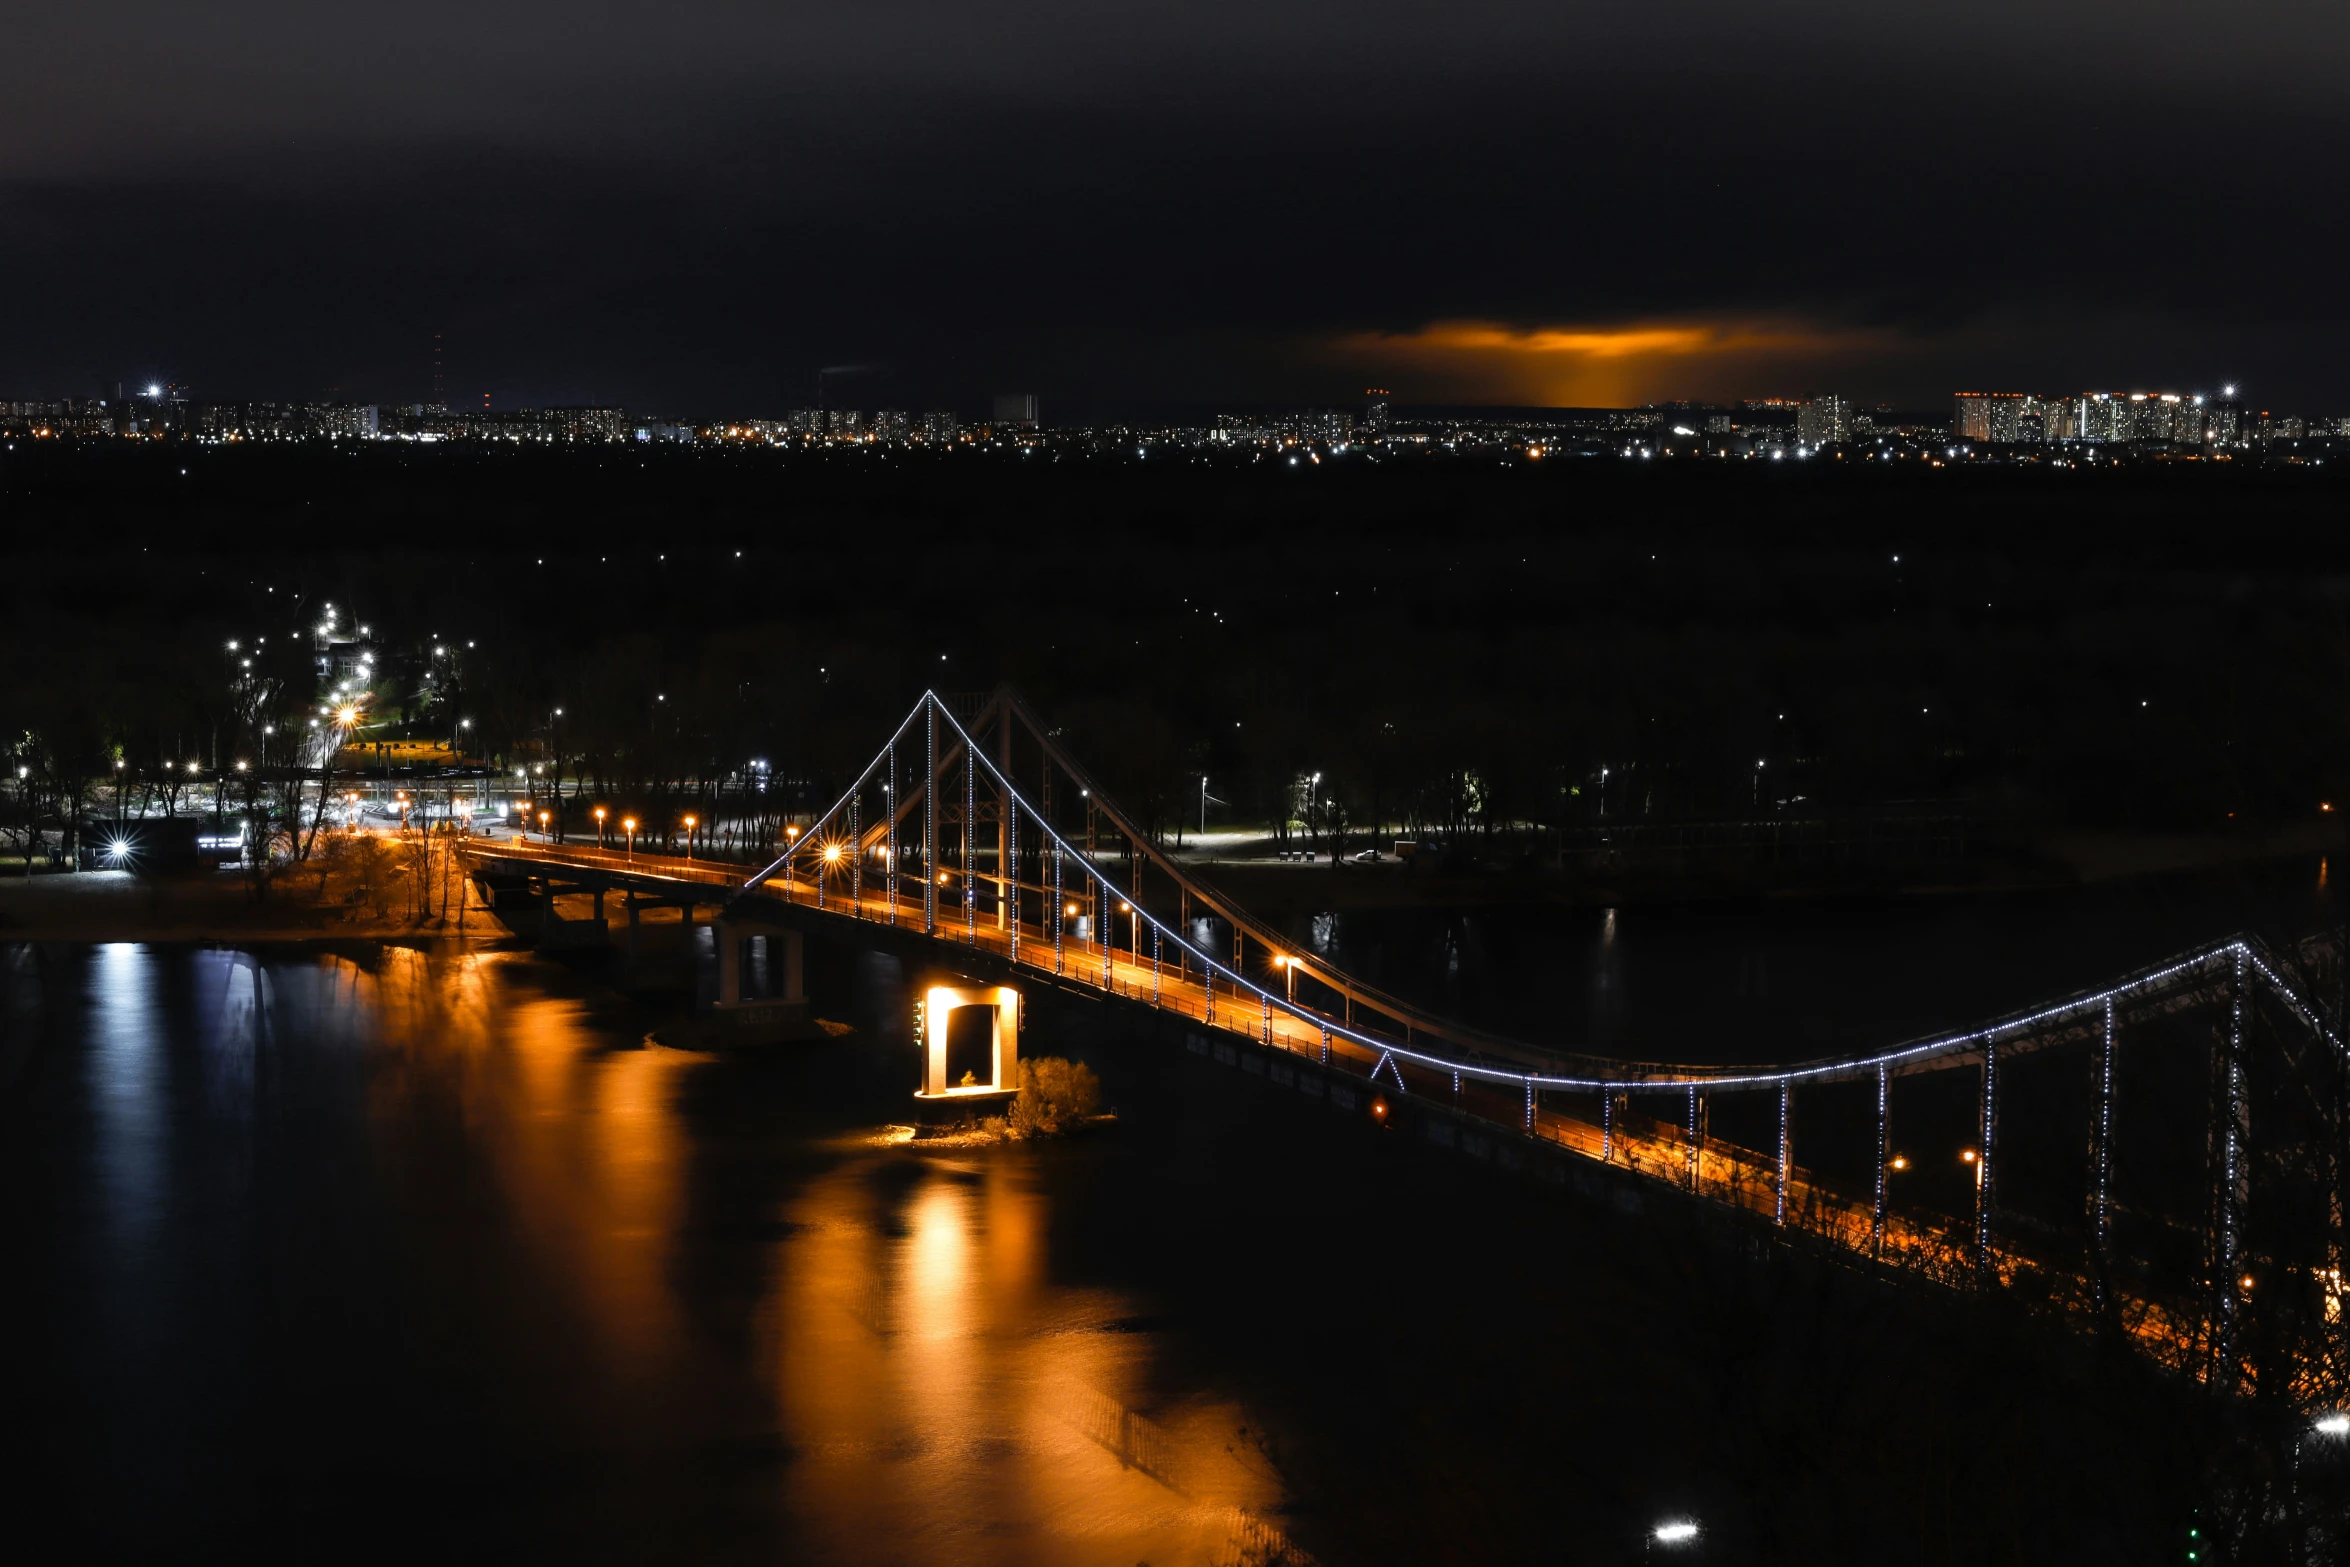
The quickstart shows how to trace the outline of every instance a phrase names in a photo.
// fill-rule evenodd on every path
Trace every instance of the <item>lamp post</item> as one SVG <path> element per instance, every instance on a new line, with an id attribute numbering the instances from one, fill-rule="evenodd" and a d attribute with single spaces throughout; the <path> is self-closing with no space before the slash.
<path id="1" fill-rule="evenodd" d="M 633 860 L 633 840 L 637 825 L 636 819 L 632 817 L 624 818 L 623 827 L 627 837 L 627 856 Z"/>
<path id="2" fill-rule="evenodd" d="M 551 839 L 549 827 L 551 815 L 549 811 L 543 809 L 538 812 L 538 818 L 541 829 L 543 845 L 551 843 Z"/>
<path id="3" fill-rule="evenodd" d="M 599 806 L 592 811 L 598 826 L 598 842 L 600 850 L 607 846 L 605 827 L 607 812 L 606 808 Z"/>
<path id="4" fill-rule="evenodd" d="M 693 852 L 693 837 L 697 822 L 697 817 L 692 814 L 688 814 L 683 817 L 683 824 L 686 830 L 685 843 L 685 856 L 690 862 Z"/>
<path id="5" fill-rule="evenodd" d="M 1291 1005 L 1295 1004 L 1295 982 L 1300 960 L 1284 955 L 1274 957 L 1274 962 L 1276 967 L 1284 971 L 1286 983 L 1286 999 Z"/>

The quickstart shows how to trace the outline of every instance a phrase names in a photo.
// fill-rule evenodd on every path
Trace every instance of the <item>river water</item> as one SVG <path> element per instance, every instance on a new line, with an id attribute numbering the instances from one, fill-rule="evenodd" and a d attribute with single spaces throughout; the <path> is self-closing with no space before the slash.
<path id="1" fill-rule="evenodd" d="M 599 970 L 512 951 L 367 945 L 234 949 L 0 946 L 0 1198 L 10 1519 L 99 1560 L 271 1551 L 329 1557 L 1089 1564 L 1172 1563 L 1636 1560 L 1655 1521 L 1702 1519 L 1705 1560 L 1837 1559 L 2023 1530 L 2112 1547 L 2158 1543 L 2200 1460 L 2159 1389 L 2128 1367 L 2064 1380 L 2003 1349 L 1961 1346 L 1868 1300 L 1736 1270 L 1257 1090 L 1082 1003 L 1041 1003 L 1026 1050 L 1093 1061 L 1119 1124 L 1068 1144 L 923 1150 L 877 1138 L 913 1082 L 896 961 L 818 944 L 809 971 L 819 1010 L 860 1030 L 829 1044 L 714 1057 L 646 1043 L 667 999 L 630 999 Z M 1538 967 L 1523 913 L 1326 917 L 1318 933 L 1396 986 L 1538 1036 L 1545 1021 L 1691 1058 L 1848 1041 L 2085 982 L 2281 906 L 2313 910 L 2314 866 L 2263 881 L 2039 905 L 1554 916 L 1567 956 Z M 1901 998 L 1912 975 L 1944 976 L 1931 1005 Z M 1892 971 L 1857 1001 L 1853 974 Z"/>

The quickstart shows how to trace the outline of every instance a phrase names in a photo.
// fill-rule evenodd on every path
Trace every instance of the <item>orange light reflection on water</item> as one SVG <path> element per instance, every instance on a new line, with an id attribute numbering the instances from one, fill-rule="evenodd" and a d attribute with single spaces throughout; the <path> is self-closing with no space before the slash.
<path id="1" fill-rule="evenodd" d="M 1277 1483 L 1228 1451 L 1244 1418 L 1233 1406 L 1204 1400 L 1144 1413 L 1154 1336 L 1117 1330 L 1133 1307 L 1109 1292 L 1057 1287 L 1046 1278 L 1043 1239 L 1049 1202 L 1024 1150 L 993 1148 L 962 1158 L 901 1151 L 863 1157 L 816 1180 L 793 1210 L 798 1230 L 778 1251 L 774 1323 L 778 1401 L 796 1451 L 789 1508 L 819 1552 L 847 1559 L 976 1563 L 1211 1562 L 1227 1555 L 1237 1529 L 1280 1502 Z"/>
<path id="2" fill-rule="evenodd" d="M 695 1077 L 725 1064 L 673 1050 L 614 1048 L 609 1026 L 493 954 L 453 958 L 393 950 L 370 972 L 346 971 L 372 1011 L 404 1016 L 385 1036 L 412 1041 L 379 1081 L 378 1112 L 413 1118 L 419 1100 L 450 1107 L 484 1199 L 501 1205 L 516 1278 L 529 1280 L 529 1316 L 509 1352 L 538 1363 L 529 1378 L 578 1414 L 582 1440 L 647 1449 L 768 1428 L 787 1457 L 757 1483 L 792 1555 L 816 1559 L 961 1564 L 1207 1563 L 1228 1559 L 1244 1530 L 1260 1541 L 1283 1497 L 1276 1477 L 1235 1435 L 1250 1417 L 1227 1400 L 1165 1394 L 1160 1335 L 1131 1328 L 1140 1306 L 1117 1292 L 1056 1284 L 1045 1244 L 1055 1195 L 1044 1153 L 1013 1147 L 937 1152 L 851 1142 L 812 1175 L 789 1138 L 747 1156 L 780 1194 L 755 1239 L 693 1244 L 705 1148 L 686 1108 Z M 757 1281 L 743 1340 L 709 1329 L 730 1316 L 702 1294 L 689 1244 L 764 1246 L 764 1265 L 736 1276 Z"/>

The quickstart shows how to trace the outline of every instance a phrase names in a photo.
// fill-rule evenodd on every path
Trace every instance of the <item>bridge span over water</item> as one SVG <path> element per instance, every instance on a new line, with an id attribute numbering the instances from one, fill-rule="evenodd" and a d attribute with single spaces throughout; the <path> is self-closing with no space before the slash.
<path id="1" fill-rule="evenodd" d="M 475 841 L 474 856 L 558 888 L 720 908 L 721 1008 L 758 1009 L 739 982 L 739 938 L 748 931 L 831 921 L 1013 990 L 1037 982 L 1164 1015 L 1199 1053 L 1459 1152 L 1553 1175 L 1605 1166 L 1793 1244 L 1948 1287 L 2009 1293 L 2080 1327 L 2120 1335 L 2167 1366 L 2220 1388 L 2331 1409 L 2350 1401 L 2350 1283 L 2343 1274 L 2350 1177 L 2350 1067 L 2340 1017 L 2344 952 L 2331 940 L 2282 949 L 2241 933 L 2065 997 L 1954 1032 L 1820 1060 L 1732 1065 L 1607 1059 L 1473 1029 L 1367 985 L 1266 924 L 1160 848 L 1009 691 L 961 707 L 925 692 L 842 796 L 762 869 L 564 845 Z M 933 1093 L 987 1095 L 1017 1082 L 933 1083 Z M 799 996 L 795 935 L 784 1004 Z"/>

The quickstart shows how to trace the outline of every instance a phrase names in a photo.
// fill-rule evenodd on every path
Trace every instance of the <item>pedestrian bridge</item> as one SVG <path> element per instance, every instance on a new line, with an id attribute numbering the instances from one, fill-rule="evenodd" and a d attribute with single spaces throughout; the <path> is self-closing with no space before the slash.
<path id="1" fill-rule="evenodd" d="M 1729 1065 L 1605 1059 L 1473 1029 L 1370 987 L 1263 923 L 1162 849 L 1092 781 L 1018 698 L 1007 691 L 958 712 L 928 692 L 897 725 L 850 788 L 762 869 L 565 846 L 477 841 L 477 858 L 517 862 L 557 884 L 720 908 L 722 960 L 748 931 L 775 928 L 781 906 L 983 968 L 1015 995 L 1023 975 L 1183 1020 L 1188 1043 L 1444 1147 L 1606 1166 L 1796 1245 L 1947 1287 L 2008 1292 L 2080 1326 L 2118 1334 L 2170 1367 L 2218 1386 L 2330 1409 L 2350 1398 L 2350 1293 L 2344 1279 L 2350 1072 L 2338 1016 L 2344 955 L 2332 941 L 2283 950 L 2239 934 L 2066 997 L 1963 1030 L 1828 1059 Z M 980 1092 L 1017 1086 L 997 1023 L 1002 1081 L 970 1084 Z M 727 962 L 720 1007 L 751 1008 Z M 929 1018 L 934 1056 L 945 1051 L 945 1017 Z M 933 1061 L 924 1092 L 955 1091 Z M 791 977 L 780 1005 L 798 1001 L 795 932 Z"/>

